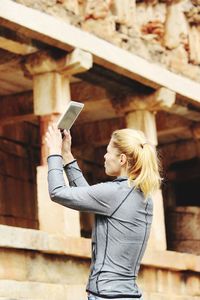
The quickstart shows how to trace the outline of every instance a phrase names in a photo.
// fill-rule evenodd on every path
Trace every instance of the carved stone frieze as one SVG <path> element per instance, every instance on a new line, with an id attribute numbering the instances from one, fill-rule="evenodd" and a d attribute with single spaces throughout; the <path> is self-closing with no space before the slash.
<path id="1" fill-rule="evenodd" d="M 200 25 L 200 6 L 193 6 L 189 11 L 185 13 L 186 17 L 187 17 L 188 21 L 191 25 Z"/>
<path id="2" fill-rule="evenodd" d="M 195 80 L 200 81 L 198 68 L 200 61 L 200 0 L 52 0 L 46 1 L 15 0 L 17 2 L 54 16 L 95 35 L 115 45 L 146 59 L 153 62 L 161 64 L 176 73 L 181 74 Z M 180 58 L 176 55 L 181 52 Z"/>

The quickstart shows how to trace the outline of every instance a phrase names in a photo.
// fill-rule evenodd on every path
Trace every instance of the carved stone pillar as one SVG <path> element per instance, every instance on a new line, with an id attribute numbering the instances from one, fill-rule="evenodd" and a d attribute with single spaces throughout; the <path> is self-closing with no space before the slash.
<path id="1" fill-rule="evenodd" d="M 155 115 L 154 113 L 147 110 L 137 110 L 132 112 L 131 112 L 126 115 L 126 121 L 127 127 L 132 128 L 134 128 L 140 130 L 144 132 L 148 140 L 151 141 L 152 144 L 156 146 L 157 144 L 157 136 L 155 120 Z"/>
<path id="2" fill-rule="evenodd" d="M 158 142 L 157 139 L 157 134 L 155 118 L 155 112 L 160 109 L 167 106 L 172 106 L 175 100 L 175 95 L 172 91 L 162 88 L 155 93 L 151 96 L 143 100 L 132 101 L 136 103 L 134 104 L 135 110 L 126 114 L 126 124 L 127 128 L 132 128 L 143 131 L 147 137 L 150 142 L 156 147 Z M 154 214 L 152 227 L 148 247 L 155 250 L 166 250 L 166 237 L 164 216 L 164 212 L 163 199 L 162 194 L 160 189 L 153 195 L 154 209 Z"/>
<path id="3" fill-rule="evenodd" d="M 72 53 L 58 60 L 53 59 L 48 53 L 36 53 L 27 60 L 25 65 L 27 70 L 33 77 L 34 112 L 36 115 L 40 116 L 39 120 L 40 124 L 41 148 L 41 164 L 37 169 L 37 193 L 38 207 L 39 229 L 47 232 L 71 236 L 80 236 L 80 223 L 79 212 L 66 208 L 51 201 L 48 194 L 47 177 L 47 165 L 46 161 L 48 153 L 44 140 L 45 134 L 49 125 L 53 122 L 57 120 L 58 116 L 65 110 L 67 105 L 70 100 L 70 75 L 82 72 L 88 70 L 92 65 L 92 57 L 90 54 L 76 48 Z M 66 184 L 68 184 L 66 177 Z"/>

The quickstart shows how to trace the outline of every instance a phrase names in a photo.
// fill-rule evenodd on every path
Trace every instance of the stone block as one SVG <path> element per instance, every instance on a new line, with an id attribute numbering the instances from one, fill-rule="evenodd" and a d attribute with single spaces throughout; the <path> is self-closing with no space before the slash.
<path id="1" fill-rule="evenodd" d="M 7 226 L 4 225 L 0 225 L 0 237 L 1 235 L 0 243 L 0 247 L 3 248 L 19 249 L 32 250 L 41 251 L 39 252 L 47 253 L 80 257 L 90 258 L 91 241 L 88 239 L 77 237 L 64 237 L 64 238 L 59 235 L 50 234 L 46 232 L 42 232 L 38 230 L 34 230 Z"/>
<path id="2" fill-rule="evenodd" d="M 88 0 L 86 1 L 85 12 L 85 17 L 86 19 L 92 17 L 90 18 L 99 19 L 103 19 L 107 17 L 108 17 L 109 11 L 109 5 L 111 1 L 109 0 L 106 1 L 102 0 Z"/>
<path id="3" fill-rule="evenodd" d="M 82 25 L 82 29 L 89 32 L 94 34 L 101 38 L 106 39 L 113 36 L 115 33 L 115 18 L 112 16 L 110 16 L 105 19 L 97 19 L 99 20 L 90 19 L 86 20 Z"/>
<path id="4" fill-rule="evenodd" d="M 181 295 L 177 295 L 174 293 L 170 294 L 166 293 L 153 293 L 149 295 L 148 300 L 200 300 L 200 297 L 193 297 L 185 295 L 186 296 Z"/>
<path id="5" fill-rule="evenodd" d="M 154 194 L 153 198 L 154 206 L 154 213 L 152 227 L 148 244 L 148 249 L 165 250 L 166 250 L 166 237 L 165 228 L 164 211 L 162 194 L 160 190 L 158 192 Z"/>
<path id="6" fill-rule="evenodd" d="M 190 275 L 192 276 L 189 276 L 186 280 L 185 287 L 186 285 L 186 294 L 188 294 L 192 296 L 198 296 L 200 299 L 200 277 L 194 276 Z"/>
<path id="7" fill-rule="evenodd" d="M 57 284 L 57 283 L 64 284 L 82 284 L 86 285 L 88 277 L 89 267 L 89 260 L 81 258 L 75 258 L 64 255 L 46 254 L 42 254 L 38 252 L 34 252 L 21 250 L 7 249 L 1 249 L 0 254 L 0 280 L 10 280 L 42 282 Z"/>
<path id="8" fill-rule="evenodd" d="M 156 269 L 154 268 L 147 267 L 141 266 L 139 273 L 138 282 L 139 286 L 141 286 L 141 289 L 149 293 L 151 292 L 155 292 L 156 291 L 157 283 L 157 276 Z"/>
<path id="9" fill-rule="evenodd" d="M 26 266 L 27 260 L 25 255 L 23 255 L 24 253 L 23 254 L 19 256 L 15 251 L 10 251 L 10 249 L 2 248 L 0 248 L 0 281 L 1 279 L 20 280 L 25 280 L 27 275 L 27 271 Z"/>
<path id="10" fill-rule="evenodd" d="M 117 23 L 123 24 L 129 27 L 133 26 L 135 23 L 135 8 L 136 4 L 135 1 L 131 0 L 115 0 L 113 1 L 112 2 L 111 9 L 112 13 L 116 16 L 116 19 Z"/>
<path id="11" fill-rule="evenodd" d="M 79 5 L 78 0 L 63 0 L 62 3 L 63 1 L 63 5 L 65 8 L 66 9 L 71 12 L 72 12 L 76 15 L 78 15 L 80 13 L 79 10 Z M 58 0 L 57 1 L 58 3 Z"/>
<path id="12" fill-rule="evenodd" d="M 182 252 L 186 252 L 200 254 L 200 225 L 199 221 L 200 215 L 200 207 L 176 207 L 169 209 L 167 216 L 168 222 L 168 231 L 169 247 L 174 250 Z"/>
<path id="13" fill-rule="evenodd" d="M 185 253 L 197 254 L 195 255 L 200 255 L 200 240 L 187 240 L 189 241 L 173 240 L 175 241 L 170 241 L 169 244 L 170 249 L 174 249 L 172 250 Z"/>
<path id="14" fill-rule="evenodd" d="M 50 300 L 48 299 L 55 300 L 78 300 L 83 299 L 81 300 L 86 300 L 87 298 L 84 285 L 71 285 L 51 284 L 36 282 L 28 282 L 24 281 L 22 282 L 18 281 L 6 280 L 0 280 L 0 294 L 1 296 L 10 300 L 12 299 L 38 300 Z"/>
<path id="15" fill-rule="evenodd" d="M 34 75 L 33 80 L 33 85 L 34 107 L 34 114 L 41 116 L 46 115 L 54 113 L 62 113 L 65 109 L 68 102 L 70 98 L 69 79 L 67 77 L 63 77 L 61 74 L 54 72 L 48 72 L 46 73 Z"/>
<path id="16" fill-rule="evenodd" d="M 184 277 L 182 272 L 176 272 L 169 270 L 167 270 L 167 275 L 168 281 L 167 279 L 168 292 L 172 294 L 182 295 L 186 295 L 186 288 L 185 283 L 183 279 Z"/>
<path id="17" fill-rule="evenodd" d="M 167 48 L 171 49 L 176 48 L 180 45 L 180 43 L 185 41 L 187 39 L 188 31 L 188 26 L 183 12 L 182 3 L 177 3 L 173 2 L 172 4 L 167 6 L 167 11 L 166 16 L 165 27 L 164 44 Z"/>

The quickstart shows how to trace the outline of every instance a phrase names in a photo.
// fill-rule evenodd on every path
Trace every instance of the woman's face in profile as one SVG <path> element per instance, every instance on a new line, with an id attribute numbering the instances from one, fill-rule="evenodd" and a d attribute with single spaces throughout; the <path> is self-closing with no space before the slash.
<path id="1" fill-rule="evenodd" d="M 121 171 L 120 156 L 118 151 L 112 144 L 112 139 L 107 146 L 107 151 L 105 155 L 104 154 L 105 163 L 104 161 L 105 173 L 109 176 L 120 176 Z"/>

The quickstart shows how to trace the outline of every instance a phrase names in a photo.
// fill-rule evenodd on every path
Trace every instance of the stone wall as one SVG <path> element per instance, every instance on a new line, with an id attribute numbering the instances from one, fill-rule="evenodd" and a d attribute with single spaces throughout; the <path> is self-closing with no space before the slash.
<path id="1" fill-rule="evenodd" d="M 36 167 L 39 163 L 40 149 L 39 142 L 38 127 L 36 124 L 29 122 L 20 122 L 14 125 L 10 124 L 0 126 L 0 203 L 0 224 L 30 228 L 38 228 L 38 223 L 36 177 Z"/>
<path id="2" fill-rule="evenodd" d="M 168 245 L 168 249 L 172 249 L 179 252 L 194 253 L 200 256 L 200 221 L 199 223 L 200 215 L 200 207 L 194 206 L 179 206 L 175 207 L 171 207 L 167 212 L 167 216 L 168 223 L 166 227 L 167 229 Z"/>
<path id="3" fill-rule="evenodd" d="M 85 289 L 89 271 L 90 245 L 90 240 L 82 238 L 63 238 L 62 236 L 49 234 L 38 230 L 26 229 L 12 227 L 0 225 L 0 299 L 8 300 L 13 299 L 17 300 L 21 299 L 32 300 L 87 300 Z M 146 251 L 139 274 L 138 283 L 140 287 L 143 291 L 145 300 L 200 300 L 200 280 L 199 276 L 200 266 L 200 258 L 190 254 L 183 254 L 170 251 Z"/>
<path id="4" fill-rule="evenodd" d="M 52 15 L 93 34 L 139 56 L 163 66 L 172 71 L 200 82 L 200 5 L 199 0 L 115 0 L 37 0 L 15 0 L 17 2 Z"/>

